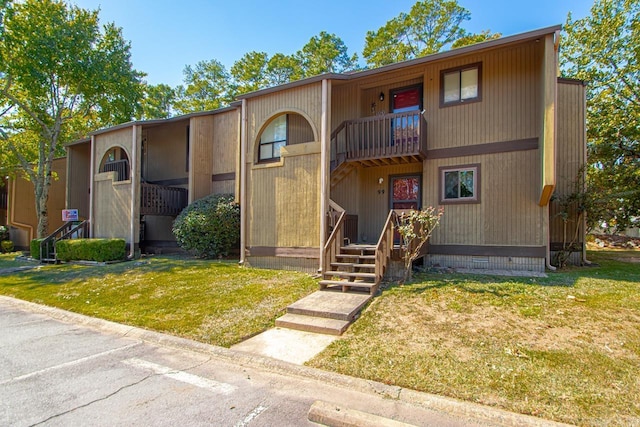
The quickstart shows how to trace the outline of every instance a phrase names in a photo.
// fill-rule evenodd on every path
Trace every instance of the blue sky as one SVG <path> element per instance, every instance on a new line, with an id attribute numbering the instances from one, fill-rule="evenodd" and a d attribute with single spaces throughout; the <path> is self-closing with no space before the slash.
<path id="1" fill-rule="evenodd" d="M 147 73 L 146 80 L 152 84 L 164 83 L 174 86 L 182 82 L 184 65 L 192 65 L 201 60 L 217 59 L 228 69 L 248 51 L 264 51 L 270 55 L 277 53 L 291 54 L 302 48 L 310 38 L 322 31 L 337 34 L 345 43 L 351 53 L 361 54 L 367 30 L 376 30 L 401 12 L 408 12 L 416 0 L 369 0 L 365 2 L 348 0 L 327 0 L 314 2 L 287 0 L 256 1 L 180 0 L 67 0 L 85 9 L 100 9 L 101 23 L 112 22 L 122 28 L 124 37 L 132 43 L 132 58 L 135 69 Z M 569 11 L 575 19 L 588 15 L 592 0 L 538 0 L 531 2 L 515 0 L 458 0 L 459 4 L 471 12 L 471 20 L 464 23 L 464 28 L 474 33 L 487 29 L 509 35 L 564 23 Z"/>

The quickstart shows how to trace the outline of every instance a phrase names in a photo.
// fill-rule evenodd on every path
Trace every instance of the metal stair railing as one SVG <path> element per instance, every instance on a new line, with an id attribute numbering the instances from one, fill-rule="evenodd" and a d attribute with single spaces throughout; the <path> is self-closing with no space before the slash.
<path id="1" fill-rule="evenodd" d="M 55 245 L 57 241 L 65 239 L 76 238 L 81 238 L 88 237 L 88 221 L 68 221 L 40 242 L 40 262 L 56 262 L 57 260 L 55 254 Z"/>

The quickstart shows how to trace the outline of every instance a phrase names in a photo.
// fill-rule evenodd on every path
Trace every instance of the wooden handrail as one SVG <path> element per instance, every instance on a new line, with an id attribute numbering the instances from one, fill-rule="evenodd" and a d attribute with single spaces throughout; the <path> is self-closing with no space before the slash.
<path id="1" fill-rule="evenodd" d="M 414 156 L 425 158 L 427 149 L 426 142 L 427 125 L 422 113 L 419 109 L 410 112 L 393 113 L 343 121 L 331 134 L 332 164 L 332 170 L 336 169 L 342 162 L 376 158 Z"/>
<path id="2" fill-rule="evenodd" d="M 390 210 L 386 221 L 376 246 L 375 257 L 375 267 L 376 283 L 380 282 L 384 276 L 389 259 L 390 259 L 391 251 L 393 247 L 393 239 L 394 221 L 397 215 L 394 210 Z"/>
<path id="3" fill-rule="evenodd" d="M 323 265 L 325 270 L 331 270 L 331 263 L 336 262 L 336 256 L 339 252 L 343 241 L 343 227 L 346 216 L 346 211 L 341 212 L 337 221 L 324 247 L 323 251 L 324 263 Z"/>

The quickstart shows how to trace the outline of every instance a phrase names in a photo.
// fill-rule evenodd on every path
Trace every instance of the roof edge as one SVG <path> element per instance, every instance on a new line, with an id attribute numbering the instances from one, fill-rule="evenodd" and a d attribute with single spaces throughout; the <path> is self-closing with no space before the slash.
<path id="1" fill-rule="evenodd" d="M 346 73 L 328 73 L 310 77 L 281 85 L 263 89 L 241 95 L 236 98 L 236 103 L 244 99 L 248 99 L 284 90 L 319 82 L 323 80 L 352 80 L 373 75 L 387 72 L 406 67 L 434 62 L 454 56 L 463 55 L 483 50 L 490 49 L 517 42 L 533 39 L 560 31 L 563 27 L 559 24 L 548 27 L 477 43 L 471 45 L 440 52 L 422 57 L 395 63 L 376 68 L 359 71 L 354 71 Z"/>

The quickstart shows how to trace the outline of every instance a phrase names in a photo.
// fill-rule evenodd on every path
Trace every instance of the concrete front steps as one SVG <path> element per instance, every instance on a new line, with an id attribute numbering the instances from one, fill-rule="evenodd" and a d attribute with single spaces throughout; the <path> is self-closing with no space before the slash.
<path id="1" fill-rule="evenodd" d="M 358 316 L 360 312 L 373 296 L 367 293 L 357 292 L 343 292 L 328 290 L 321 290 L 313 293 L 287 307 L 287 313 L 276 320 L 276 326 L 279 327 L 332 335 L 341 335 Z"/>

